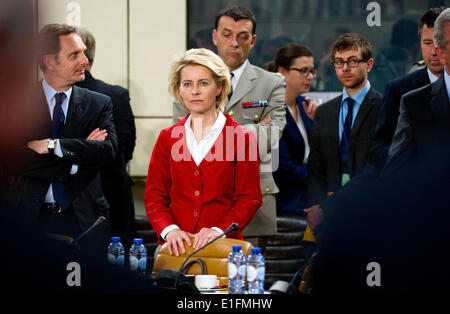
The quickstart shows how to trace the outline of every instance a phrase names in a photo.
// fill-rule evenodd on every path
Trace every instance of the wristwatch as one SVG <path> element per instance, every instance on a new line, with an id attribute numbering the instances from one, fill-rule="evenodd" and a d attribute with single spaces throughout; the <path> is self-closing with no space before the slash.
<path id="1" fill-rule="evenodd" d="M 49 138 L 47 147 L 49 151 L 49 152 L 53 152 L 55 148 L 56 144 L 56 139 L 50 139 Z"/>

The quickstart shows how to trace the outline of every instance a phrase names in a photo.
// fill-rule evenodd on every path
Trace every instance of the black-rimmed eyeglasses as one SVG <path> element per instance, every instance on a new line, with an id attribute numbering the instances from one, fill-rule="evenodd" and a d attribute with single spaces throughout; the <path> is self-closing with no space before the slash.
<path id="1" fill-rule="evenodd" d="M 347 63 L 348 66 L 353 68 L 358 67 L 360 62 L 367 62 L 367 60 L 366 59 L 362 59 L 352 58 L 346 61 L 345 61 L 342 59 L 336 59 L 332 62 L 331 62 L 334 67 L 337 68 L 343 68 L 346 63 Z"/>
<path id="2" fill-rule="evenodd" d="M 306 77 L 310 74 L 315 78 L 317 75 L 317 70 L 313 68 L 306 67 L 302 68 L 298 68 L 292 67 L 288 69 L 290 70 L 294 70 L 298 72 L 303 76 Z"/>

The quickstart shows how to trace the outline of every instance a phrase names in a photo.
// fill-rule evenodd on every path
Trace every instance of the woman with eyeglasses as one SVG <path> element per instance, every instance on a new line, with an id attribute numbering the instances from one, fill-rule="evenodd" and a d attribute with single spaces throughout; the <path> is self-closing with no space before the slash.
<path id="1" fill-rule="evenodd" d="M 270 71 L 282 74 L 286 80 L 285 98 L 286 106 L 286 125 L 279 143 L 279 167 L 274 173 L 274 179 L 280 191 L 276 196 L 277 216 L 305 216 L 303 211 L 306 207 L 307 172 L 307 163 L 309 152 L 309 137 L 315 112 L 319 104 L 302 95 L 308 92 L 316 75 L 312 53 L 307 46 L 291 43 L 280 48 L 276 55 L 275 60 L 266 64 L 266 68 Z"/>

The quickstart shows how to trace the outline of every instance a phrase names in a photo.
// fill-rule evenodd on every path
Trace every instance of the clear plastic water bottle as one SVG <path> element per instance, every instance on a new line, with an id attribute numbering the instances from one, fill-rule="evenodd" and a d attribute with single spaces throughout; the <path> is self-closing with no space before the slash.
<path id="1" fill-rule="evenodd" d="M 246 264 L 246 260 L 245 256 L 242 251 L 240 245 L 234 245 L 228 257 L 228 280 L 229 278 L 228 287 L 228 294 L 245 294 L 245 280 Z"/>
<path id="2" fill-rule="evenodd" d="M 147 251 L 144 245 L 143 244 L 143 240 L 140 238 L 136 238 L 133 240 L 133 244 L 130 248 L 129 255 L 130 270 L 133 271 L 137 271 L 140 275 L 145 277 L 147 261 Z"/>
<path id="3" fill-rule="evenodd" d="M 264 294 L 264 288 L 265 266 L 265 260 L 262 254 L 260 248 L 256 247 L 251 249 L 251 253 L 247 260 L 247 272 L 248 294 Z"/>
<path id="4" fill-rule="evenodd" d="M 107 249 L 107 258 L 109 263 L 123 267 L 124 266 L 125 258 L 125 251 L 124 247 L 121 243 L 120 241 L 120 237 L 111 237 L 111 241 Z"/>

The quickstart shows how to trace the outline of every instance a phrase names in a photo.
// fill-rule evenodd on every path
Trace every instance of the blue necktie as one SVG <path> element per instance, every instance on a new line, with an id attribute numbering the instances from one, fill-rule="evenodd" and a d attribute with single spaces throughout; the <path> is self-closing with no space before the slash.
<path id="1" fill-rule="evenodd" d="M 348 157 L 350 138 L 352 126 L 353 116 L 353 106 L 355 101 L 351 98 L 349 96 L 346 100 L 348 109 L 348 112 L 344 123 L 340 146 L 341 169 L 341 173 L 349 173 L 348 162 L 349 157 Z"/>
<path id="2" fill-rule="evenodd" d="M 52 138 L 56 139 L 61 137 L 63 132 L 64 126 L 65 115 L 62 109 L 62 104 L 66 95 L 63 93 L 57 93 L 55 96 L 55 106 L 53 111 L 52 130 Z M 55 201 L 64 209 L 70 208 L 71 201 L 65 189 L 64 184 L 55 182 L 52 182 L 52 188 Z"/>

